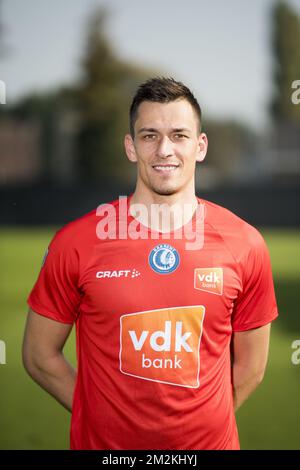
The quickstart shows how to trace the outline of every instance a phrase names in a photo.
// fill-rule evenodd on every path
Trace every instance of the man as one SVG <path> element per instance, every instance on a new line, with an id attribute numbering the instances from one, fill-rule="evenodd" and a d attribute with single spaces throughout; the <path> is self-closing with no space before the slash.
<path id="1" fill-rule="evenodd" d="M 24 338 L 23 357 L 25 367 L 30 375 L 72 413 L 71 449 L 240 449 L 234 413 L 262 380 L 267 362 L 270 326 L 277 313 L 269 256 L 264 242 L 257 230 L 224 208 L 198 198 L 195 194 L 195 165 L 206 157 L 208 138 L 201 130 L 201 111 L 198 103 L 188 88 L 172 79 L 154 78 L 141 85 L 134 97 L 130 111 L 130 134 L 124 138 L 127 157 L 137 165 L 137 181 L 134 193 L 130 195 L 127 213 L 122 213 L 124 198 L 102 206 L 58 231 L 51 243 L 37 282 L 28 299 L 30 309 Z M 63 347 L 75 322 L 77 333 L 77 373 L 63 357 Z M 173 210 L 161 212 L 162 207 Z"/>

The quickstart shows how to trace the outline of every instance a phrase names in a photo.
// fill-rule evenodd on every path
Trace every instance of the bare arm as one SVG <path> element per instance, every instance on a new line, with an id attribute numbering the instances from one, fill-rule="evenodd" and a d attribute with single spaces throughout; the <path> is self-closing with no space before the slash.
<path id="1" fill-rule="evenodd" d="M 260 384 L 263 379 L 268 357 L 270 331 L 271 323 L 258 328 L 246 331 L 234 333 L 232 341 L 232 377 L 233 387 L 234 409 L 236 411 L 256 388 Z"/>
<path id="2" fill-rule="evenodd" d="M 63 355 L 63 347 L 72 329 L 72 325 L 60 323 L 40 315 L 29 309 L 23 343 L 22 355 L 24 367 L 30 376 L 44 389 L 60 402 L 64 407 L 70 411 L 72 410 L 72 403 L 76 377 L 76 372 Z"/>

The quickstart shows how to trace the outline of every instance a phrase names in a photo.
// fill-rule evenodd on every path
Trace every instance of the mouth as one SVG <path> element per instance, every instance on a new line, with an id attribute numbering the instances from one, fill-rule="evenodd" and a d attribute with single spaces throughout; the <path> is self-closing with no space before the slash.
<path id="1" fill-rule="evenodd" d="M 156 171 L 160 173 L 170 173 L 176 170 L 179 166 L 179 164 L 161 164 L 159 165 L 152 165 L 152 168 Z"/>

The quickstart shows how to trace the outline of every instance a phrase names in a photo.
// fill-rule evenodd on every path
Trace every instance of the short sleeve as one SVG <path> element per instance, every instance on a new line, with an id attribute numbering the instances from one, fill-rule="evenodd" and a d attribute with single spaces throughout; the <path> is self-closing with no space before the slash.
<path id="1" fill-rule="evenodd" d="M 28 304 L 31 308 L 35 312 L 60 322 L 72 324 L 77 319 L 81 296 L 78 288 L 79 268 L 78 252 L 65 234 L 64 229 L 56 233 L 49 246 L 43 261 L 41 269 L 37 280 L 27 300 Z"/>
<path id="2" fill-rule="evenodd" d="M 232 315 L 232 325 L 233 331 L 243 331 L 265 325 L 275 319 L 278 315 L 271 265 L 269 253 L 265 241 L 259 232 L 255 229 L 254 236 L 251 236 L 251 246 L 243 262 L 242 269 L 242 289 L 237 298 Z"/>

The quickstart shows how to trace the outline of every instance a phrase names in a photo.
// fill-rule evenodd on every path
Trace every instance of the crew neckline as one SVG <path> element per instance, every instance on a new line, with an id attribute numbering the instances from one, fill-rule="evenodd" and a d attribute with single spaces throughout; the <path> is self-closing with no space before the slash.
<path id="1" fill-rule="evenodd" d="M 167 235 L 174 235 L 177 233 L 182 233 L 185 227 L 192 223 L 192 227 L 194 227 L 197 211 L 201 203 L 201 199 L 196 195 L 197 203 L 198 203 L 196 208 L 191 219 L 183 225 L 182 226 L 177 228 L 177 229 L 166 232 L 161 231 L 153 229 L 152 228 L 145 225 L 132 215 L 130 211 L 130 205 L 133 195 L 133 193 L 131 193 L 128 198 L 128 218 L 130 222 L 133 221 L 137 222 L 144 230 L 153 234 L 157 234 L 161 236 L 167 237 Z"/>

